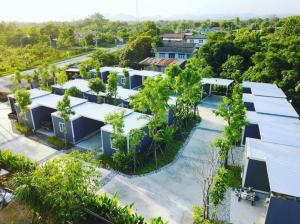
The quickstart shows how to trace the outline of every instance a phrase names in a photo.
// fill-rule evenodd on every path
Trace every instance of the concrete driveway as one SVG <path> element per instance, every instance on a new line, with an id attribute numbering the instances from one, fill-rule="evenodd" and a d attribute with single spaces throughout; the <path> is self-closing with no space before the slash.
<path id="1" fill-rule="evenodd" d="M 199 111 L 203 119 L 202 123 L 195 129 L 182 152 L 175 161 L 158 171 L 158 172 L 139 177 L 128 177 L 120 175 L 115 176 L 102 188 L 100 192 L 106 192 L 110 195 L 117 193 L 121 203 L 126 204 L 134 203 L 134 209 L 140 214 L 148 219 L 159 216 L 171 223 L 183 223 L 185 224 L 192 223 L 192 206 L 202 204 L 200 183 L 196 180 L 199 174 L 194 171 L 200 166 L 207 161 L 207 153 L 211 143 L 222 133 L 220 133 L 225 123 L 220 119 L 215 117 L 210 108 L 200 106 Z"/>
<path id="2" fill-rule="evenodd" d="M 0 150 L 8 150 L 14 153 L 24 153 L 25 156 L 33 160 L 38 162 L 43 161 L 57 154 L 59 152 L 54 149 L 32 140 L 22 135 L 13 132 L 11 122 L 8 118 L 8 113 L 10 113 L 10 109 L 8 105 L 0 102 Z"/>

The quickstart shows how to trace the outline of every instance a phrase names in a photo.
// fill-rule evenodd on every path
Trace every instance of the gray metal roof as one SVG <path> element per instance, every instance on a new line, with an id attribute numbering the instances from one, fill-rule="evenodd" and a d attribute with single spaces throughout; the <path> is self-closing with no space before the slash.
<path id="1" fill-rule="evenodd" d="M 44 96 L 43 96 L 32 100 L 32 105 L 31 103 L 30 108 L 34 108 L 37 107 L 42 106 L 54 109 L 56 109 L 57 103 L 62 100 L 63 96 L 53 94 L 49 94 Z M 76 106 L 84 103 L 88 101 L 87 100 L 79 98 L 73 97 L 69 97 L 71 105 L 71 107 L 75 107 Z"/>
<path id="2" fill-rule="evenodd" d="M 235 81 L 230 79 L 214 78 L 202 78 L 202 84 L 208 84 L 215 85 L 224 86 L 228 87 L 230 85 Z"/>
<path id="3" fill-rule="evenodd" d="M 251 91 L 253 95 L 271 97 L 286 98 L 286 96 L 283 91 L 274 84 L 268 83 L 249 82 L 243 82 L 242 85 L 246 88 L 251 88 Z"/>
<path id="4" fill-rule="evenodd" d="M 76 87 L 77 88 L 82 92 L 86 92 L 90 90 L 89 86 L 88 85 L 88 81 L 81 79 L 73 79 L 75 80 L 70 80 L 65 83 L 62 85 L 56 84 L 51 87 L 57 88 L 64 89 L 64 90 L 69 89 L 72 87 Z"/>
<path id="5" fill-rule="evenodd" d="M 28 90 L 28 91 L 30 95 L 30 99 L 34 99 L 42 96 L 44 96 L 52 93 L 39 89 L 36 88 L 32 89 Z M 11 94 L 9 95 L 8 96 L 8 97 L 15 98 L 15 94 Z"/>
<path id="6" fill-rule="evenodd" d="M 149 116 L 146 116 L 145 114 L 134 112 L 131 113 L 124 117 L 124 129 L 123 127 L 124 135 L 127 136 L 128 136 L 129 132 L 134 129 L 140 129 L 145 127 L 149 122 Z M 103 132 L 104 131 L 112 133 L 113 131 L 112 125 L 110 124 L 108 124 L 102 127 Z"/>
<path id="7" fill-rule="evenodd" d="M 247 117 L 248 121 L 253 124 L 258 124 L 261 138 L 262 141 L 277 144 L 288 145 L 286 146 L 300 147 L 300 120 L 297 118 L 279 116 L 263 114 L 255 113 L 257 112 L 247 111 Z"/>
<path id="8" fill-rule="evenodd" d="M 247 138 L 246 145 L 246 154 L 247 158 L 266 162 L 266 164 L 271 191 L 279 193 L 293 196 L 300 197 L 300 165 L 300 147 L 294 147 L 264 142 L 257 139 Z"/>
<path id="9" fill-rule="evenodd" d="M 299 116 L 298 114 L 291 104 L 284 98 L 265 97 L 261 96 L 257 96 L 250 94 L 243 94 L 243 101 L 246 102 L 250 102 L 254 104 L 255 110 L 257 113 L 261 113 L 266 114 L 283 116 L 294 117 L 298 118 Z"/>

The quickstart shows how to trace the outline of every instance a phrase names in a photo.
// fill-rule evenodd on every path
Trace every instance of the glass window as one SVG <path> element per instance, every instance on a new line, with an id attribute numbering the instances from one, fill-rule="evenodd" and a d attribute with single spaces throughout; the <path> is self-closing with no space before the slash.
<path id="1" fill-rule="evenodd" d="M 169 58 L 175 58 L 175 53 L 169 53 Z"/>
<path id="2" fill-rule="evenodd" d="M 121 84 L 124 85 L 125 85 L 125 77 L 121 77 Z"/>
<path id="3" fill-rule="evenodd" d="M 165 58 L 165 53 L 159 53 L 159 58 Z"/>
<path id="4" fill-rule="evenodd" d="M 64 132 L 65 130 L 65 124 L 63 122 L 59 122 L 59 128 L 60 132 Z"/>
<path id="5" fill-rule="evenodd" d="M 179 54 L 179 59 L 185 59 L 185 54 Z"/>

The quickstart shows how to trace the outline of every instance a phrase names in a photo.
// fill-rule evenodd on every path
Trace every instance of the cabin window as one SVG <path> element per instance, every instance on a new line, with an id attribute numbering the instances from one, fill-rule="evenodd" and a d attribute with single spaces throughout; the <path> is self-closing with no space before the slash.
<path id="1" fill-rule="evenodd" d="M 124 85 L 125 85 L 125 80 L 126 82 L 125 77 L 121 77 L 121 84 Z"/>
<path id="2" fill-rule="evenodd" d="M 65 123 L 61 122 L 59 122 L 59 128 L 60 132 L 64 132 L 65 130 Z"/>
<path id="3" fill-rule="evenodd" d="M 116 150 L 113 146 L 113 136 L 110 136 L 110 147 L 115 150 Z"/>

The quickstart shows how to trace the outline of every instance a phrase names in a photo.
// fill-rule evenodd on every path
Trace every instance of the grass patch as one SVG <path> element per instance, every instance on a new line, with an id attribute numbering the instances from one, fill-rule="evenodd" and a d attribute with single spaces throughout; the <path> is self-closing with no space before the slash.
<path id="1" fill-rule="evenodd" d="M 241 167 L 237 165 L 233 165 L 228 168 L 228 181 L 227 186 L 228 186 L 232 188 L 241 188 L 242 184 L 242 180 L 241 175 L 242 169 Z"/>
<path id="2" fill-rule="evenodd" d="M 62 140 L 54 136 L 52 136 L 48 138 L 48 142 L 53 145 L 59 148 L 59 149 L 63 149 L 62 150 L 70 148 L 72 145 L 69 143 L 65 144 L 65 141 Z"/>
<path id="3" fill-rule="evenodd" d="M 148 173 L 158 169 L 168 164 L 173 161 L 179 151 L 193 128 L 196 124 L 196 122 L 189 127 L 185 130 L 181 132 L 181 136 L 179 137 L 175 137 L 173 142 L 169 144 L 163 152 L 158 151 L 157 156 L 157 168 L 154 159 L 152 155 L 148 156 L 148 150 L 144 150 L 143 152 L 139 154 L 138 159 L 138 160 L 140 164 L 137 168 L 135 174 L 139 175 Z"/>
<path id="4" fill-rule="evenodd" d="M 30 133 L 31 132 L 30 128 L 23 124 L 18 123 L 17 122 L 15 126 L 16 128 L 21 134 L 25 134 L 25 135 Z"/>

